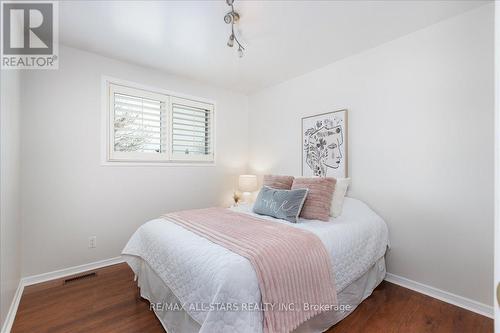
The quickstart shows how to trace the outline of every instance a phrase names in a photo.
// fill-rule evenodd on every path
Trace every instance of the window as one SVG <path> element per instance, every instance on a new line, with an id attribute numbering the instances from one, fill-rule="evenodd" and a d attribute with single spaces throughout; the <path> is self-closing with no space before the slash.
<path id="1" fill-rule="evenodd" d="M 212 105 L 207 103 L 123 85 L 107 82 L 108 114 L 108 148 L 107 161 L 115 162 L 214 162 L 213 127 L 214 110 Z"/>

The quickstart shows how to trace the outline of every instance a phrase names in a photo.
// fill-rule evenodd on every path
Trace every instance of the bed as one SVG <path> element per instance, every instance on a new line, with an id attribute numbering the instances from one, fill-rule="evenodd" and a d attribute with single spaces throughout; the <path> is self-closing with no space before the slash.
<path id="1" fill-rule="evenodd" d="M 180 226 L 161 218 L 147 222 L 136 231 L 122 252 L 123 257 L 137 276 L 141 297 L 150 301 L 152 309 L 168 333 L 214 332 L 262 332 L 263 313 L 260 307 L 261 296 L 255 271 L 247 259 Z M 384 255 L 389 244 L 387 227 L 384 221 L 364 203 L 357 199 L 346 197 L 342 215 L 328 222 L 301 219 L 297 224 L 252 213 L 251 205 L 241 205 L 230 209 L 237 212 L 252 215 L 278 223 L 285 223 L 295 228 L 301 228 L 313 233 L 320 239 L 331 258 L 338 303 L 336 308 L 317 315 L 300 325 L 294 332 L 323 332 L 347 316 L 367 297 L 384 278 L 386 273 Z"/>

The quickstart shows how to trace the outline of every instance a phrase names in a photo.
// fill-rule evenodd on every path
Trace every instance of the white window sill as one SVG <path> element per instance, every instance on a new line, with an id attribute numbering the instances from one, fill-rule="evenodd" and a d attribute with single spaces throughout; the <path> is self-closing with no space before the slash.
<path id="1" fill-rule="evenodd" d="M 101 166 L 122 167 L 215 167 L 217 162 L 213 161 L 201 162 L 195 161 L 191 162 L 187 161 L 183 162 L 170 162 L 162 161 L 158 162 L 142 161 L 135 162 L 125 161 L 101 161 Z"/>

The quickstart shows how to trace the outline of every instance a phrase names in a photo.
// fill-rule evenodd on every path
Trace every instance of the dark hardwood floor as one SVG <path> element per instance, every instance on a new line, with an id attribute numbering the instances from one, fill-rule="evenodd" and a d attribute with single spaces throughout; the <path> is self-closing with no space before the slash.
<path id="1" fill-rule="evenodd" d="M 137 297 L 137 289 L 133 278 L 133 274 L 126 264 L 120 264 L 97 270 L 97 277 L 78 280 L 63 285 L 63 280 L 58 280 L 31 286 L 25 288 L 12 330 L 13 333 L 64 332 L 123 332 L 164 332 L 160 323 L 149 309 L 149 303 Z M 493 320 L 384 281 L 351 315 L 330 329 L 328 333 L 387 332 L 472 332 L 476 333 L 493 332 Z"/>

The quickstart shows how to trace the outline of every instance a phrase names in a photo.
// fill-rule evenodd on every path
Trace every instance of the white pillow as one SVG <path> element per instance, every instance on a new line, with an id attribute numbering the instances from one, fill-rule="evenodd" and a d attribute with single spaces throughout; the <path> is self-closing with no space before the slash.
<path id="1" fill-rule="evenodd" d="M 341 215 L 343 206 L 344 198 L 348 187 L 351 183 L 351 178 L 337 178 L 334 191 L 332 198 L 330 210 L 330 216 L 337 217 Z"/>

